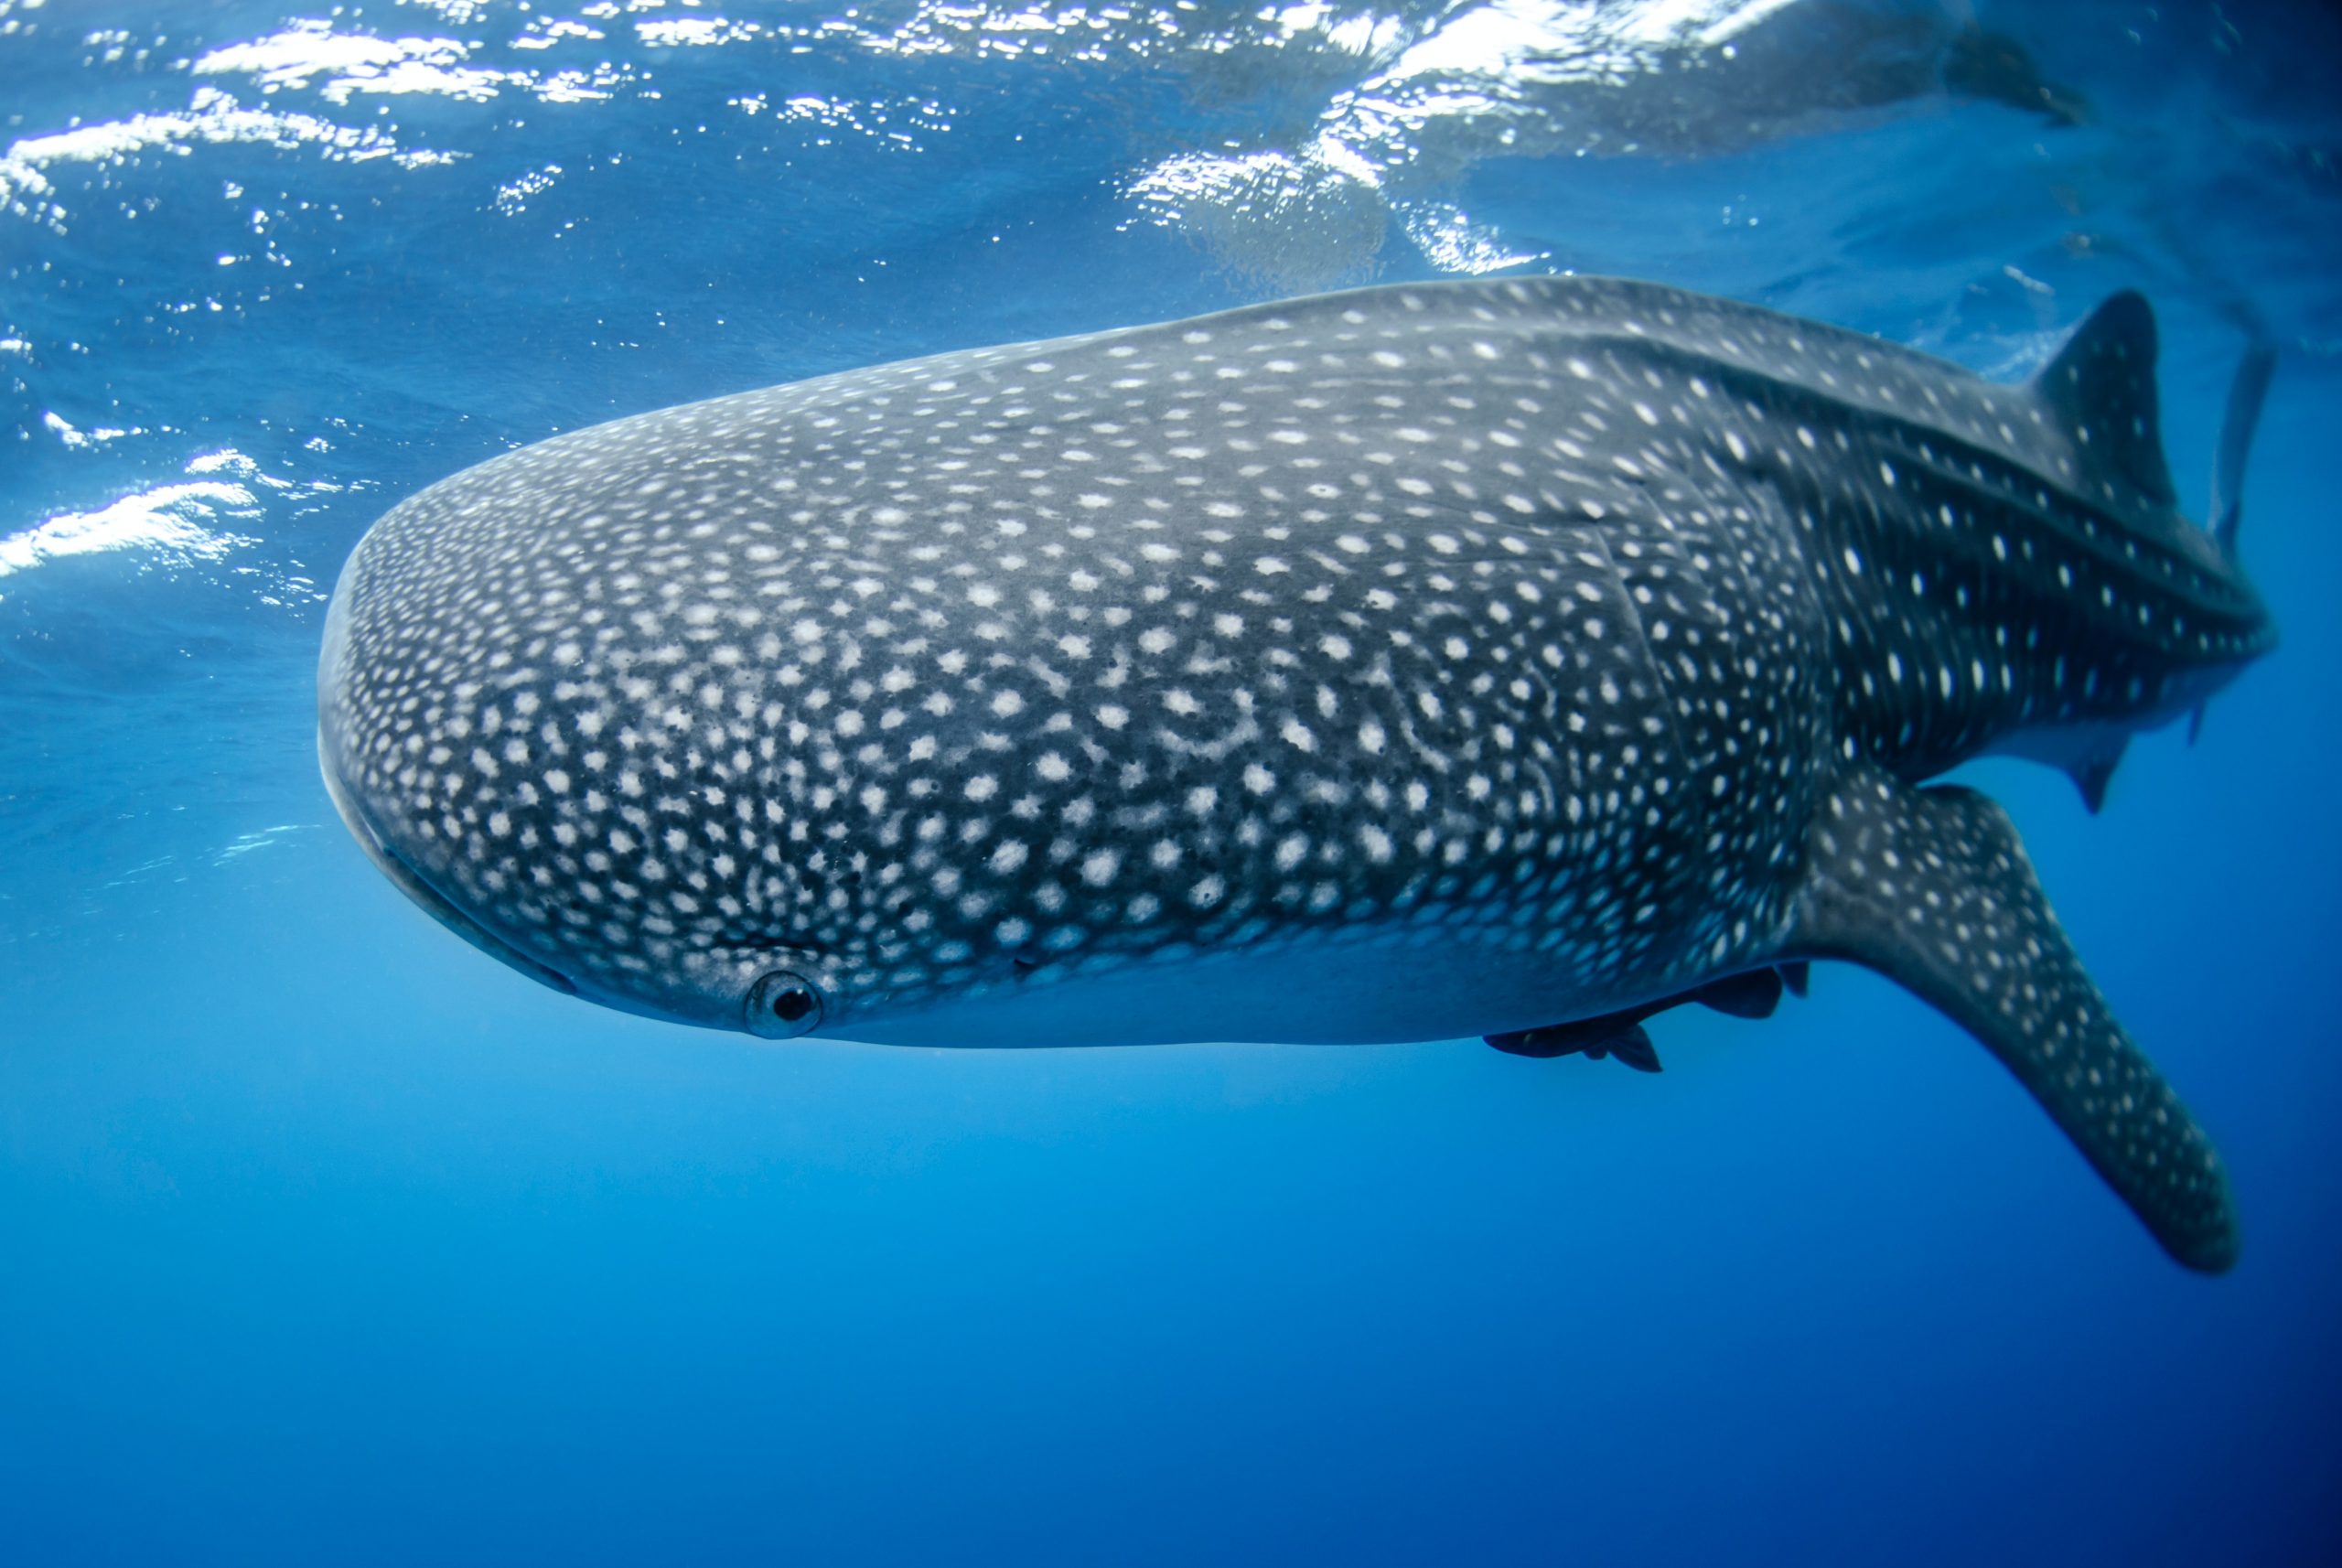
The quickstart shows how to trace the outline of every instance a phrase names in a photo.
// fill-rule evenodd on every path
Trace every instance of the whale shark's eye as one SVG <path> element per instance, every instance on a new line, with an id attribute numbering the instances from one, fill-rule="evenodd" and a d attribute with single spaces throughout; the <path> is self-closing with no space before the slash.
<path id="1" fill-rule="evenodd" d="M 751 989 L 746 1006 L 746 1025 L 752 1034 L 770 1039 L 790 1038 L 808 1033 L 822 1024 L 825 1007 L 820 991 L 803 976 L 790 971 L 774 971 L 762 975 Z"/>

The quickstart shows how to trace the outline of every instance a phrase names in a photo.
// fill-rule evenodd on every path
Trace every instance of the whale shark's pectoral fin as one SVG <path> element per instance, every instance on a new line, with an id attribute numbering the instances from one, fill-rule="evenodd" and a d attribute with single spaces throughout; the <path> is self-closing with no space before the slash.
<path id="1" fill-rule="evenodd" d="M 2228 1184 L 2217 1154 L 2174 1092 L 2122 1030 L 2053 916 L 2006 813 L 1982 794 L 1954 786 L 1916 789 L 1877 769 L 1864 769 L 1845 776 L 1810 832 L 1810 866 L 1793 946 L 1814 956 L 1849 959 L 1883 973 L 1930 1003 L 1981 1039 L 2031 1092 L 2174 1258 L 2193 1269 L 2221 1273 L 2237 1259 L 2238 1235 Z"/>

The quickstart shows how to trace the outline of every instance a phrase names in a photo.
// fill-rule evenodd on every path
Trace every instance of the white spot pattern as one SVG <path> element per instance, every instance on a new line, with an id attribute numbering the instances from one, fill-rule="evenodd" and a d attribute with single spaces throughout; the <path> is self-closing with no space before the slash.
<path id="1" fill-rule="evenodd" d="M 2087 407 L 2074 427 L 2036 418 L 2036 400 L 1891 346 L 1729 303 L 1614 280 L 1540 279 L 1378 290 L 1059 341 L 963 351 L 644 414 L 510 454 L 435 486 L 391 512 L 359 548 L 336 598 L 321 708 L 329 768 L 385 845 L 500 941 L 607 996 L 717 1023 L 780 951 L 822 983 L 839 1023 L 939 997 L 1053 983 L 1148 958 L 1380 923 L 1515 950 L 1565 988 L 1556 1012 L 1692 978 L 1778 941 L 1790 917 L 1816 771 L 1853 754 L 1917 777 L 2028 724 L 2111 717 L 2161 702 L 2172 661 L 2236 662 L 2267 644 L 2257 601 L 2184 538 Z"/>

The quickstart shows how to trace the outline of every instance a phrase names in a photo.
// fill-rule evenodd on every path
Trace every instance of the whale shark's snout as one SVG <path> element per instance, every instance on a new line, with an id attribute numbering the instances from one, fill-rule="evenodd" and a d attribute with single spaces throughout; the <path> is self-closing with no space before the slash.
<path id="1" fill-rule="evenodd" d="M 317 742 L 321 775 L 337 813 L 372 864 L 398 888 L 442 926 L 509 967 L 568 995 L 579 990 L 565 975 L 528 955 L 485 927 L 435 889 L 390 841 L 351 790 L 345 769 L 348 719 L 337 695 L 344 690 L 346 662 L 349 655 L 348 624 L 352 595 L 338 588 L 328 609 L 319 666 L 320 709 Z M 345 585 L 353 573 L 344 570 Z"/>
<path id="2" fill-rule="evenodd" d="M 336 589 L 320 670 L 320 756 L 338 808 L 377 865 L 441 922 L 532 978 L 629 1012 L 758 1035 L 947 1045 L 1074 1045 L 1209 1039 L 1357 1042 L 1483 1035 L 1503 1049 L 1660 1063 L 1643 1021 L 1687 1000 L 1760 1016 L 1821 957 L 1885 972 L 1964 1025 L 2008 1066 L 2176 1257 L 2215 1270 L 2235 1255 L 2226 1183 L 2208 1142 L 2122 1030 L 2059 930 L 2005 816 L 1930 777 L 1994 747 L 2066 767 L 2095 805 L 2130 733 L 2193 707 L 2272 642 L 2267 611 L 2234 561 L 2234 488 L 2259 389 L 2240 395 L 2210 533 L 2178 513 L 2155 426 L 2153 316 L 2136 295 L 2108 301 L 2030 384 L 2006 387 L 1877 340 L 1728 302 L 1616 279 L 1536 279 L 1370 289 L 1080 338 L 951 353 L 634 416 L 495 457 L 402 502 L 362 540 Z"/>
<path id="3" fill-rule="evenodd" d="M 321 734 L 320 750 L 325 783 L 337 812 L 373 865 L 397 887 L 432 918 L 478 949 L 520 972 L 565 994 L 577 994 L 578 987 L 560 972 L 534 960 L 489 931 L 432 887 L 406 861 L 391 849 L 352 800 L 333 766 Z"/>
<path id="4" fill-rule="evenodd" d="M 508 967 L 561 993 L 654 1018 L 785 1038 L 822 1025 L 844 981 L 820 953 L 797 950 L 785 937 L 745 923 L 650 963 L 632 949 L 674 929 L 664 912 L 643 907 L 636 885 L 615 879 L 607 889 L 574 873 L 608 868 L 633 832 L 652 831 L 644 809 L 620 806 L 589 846 L 573 819 L 542 812 L 572 789 L 571 749 L 550 725 L 524 722 L 544 709 L 508 674 L 509 661 L 495 652 L 476 662 L 445 652 L 435 610 L 415 599 L 416 579 L 400 574 L 403 509 L 394 509 L 352 554 L 337 585 L 327 618 L 319 665 L 318 749 L 322 777 L 338 813 L 377 869 L 432 918 Z M 483 847 L 501 841 L 524 853 L 565 848 L 564 879 L 542 865 L 527 875 L 489 862 Z M 705 870 L 678 868 L 673 880 L 682 888 L 709 886 Z M 608 806 L 603 789 L 585 787 L 578 797 L 593 810 Z M 693 893 L 671 893 L 667 904 L 678 911 L 693 907 Z M 645 793 L 629 771 L 617 789 L 633 798 Z M 638 870 L 647 883 L 667 880 L 654 862 Z M 663 842 L 671 854 L 681 843 L 673 829 Z"/>

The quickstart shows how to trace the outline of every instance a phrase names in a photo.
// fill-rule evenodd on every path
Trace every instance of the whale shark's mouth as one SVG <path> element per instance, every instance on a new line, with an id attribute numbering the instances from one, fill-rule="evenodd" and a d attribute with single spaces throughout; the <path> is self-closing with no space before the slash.
<path id="1" fill-rule="evenodd" d="M 321 771 L 328 792 L 343 821 L 373 864 L 398 887 L 435 919 L 490 957 L 564 994 L 576 995 L 580 989 L 567 976 L 528 957 L 484 928 L 435 889 L 391 847 L 342 784 L 333 766 L 321 726 L 318 738 Z"/>

